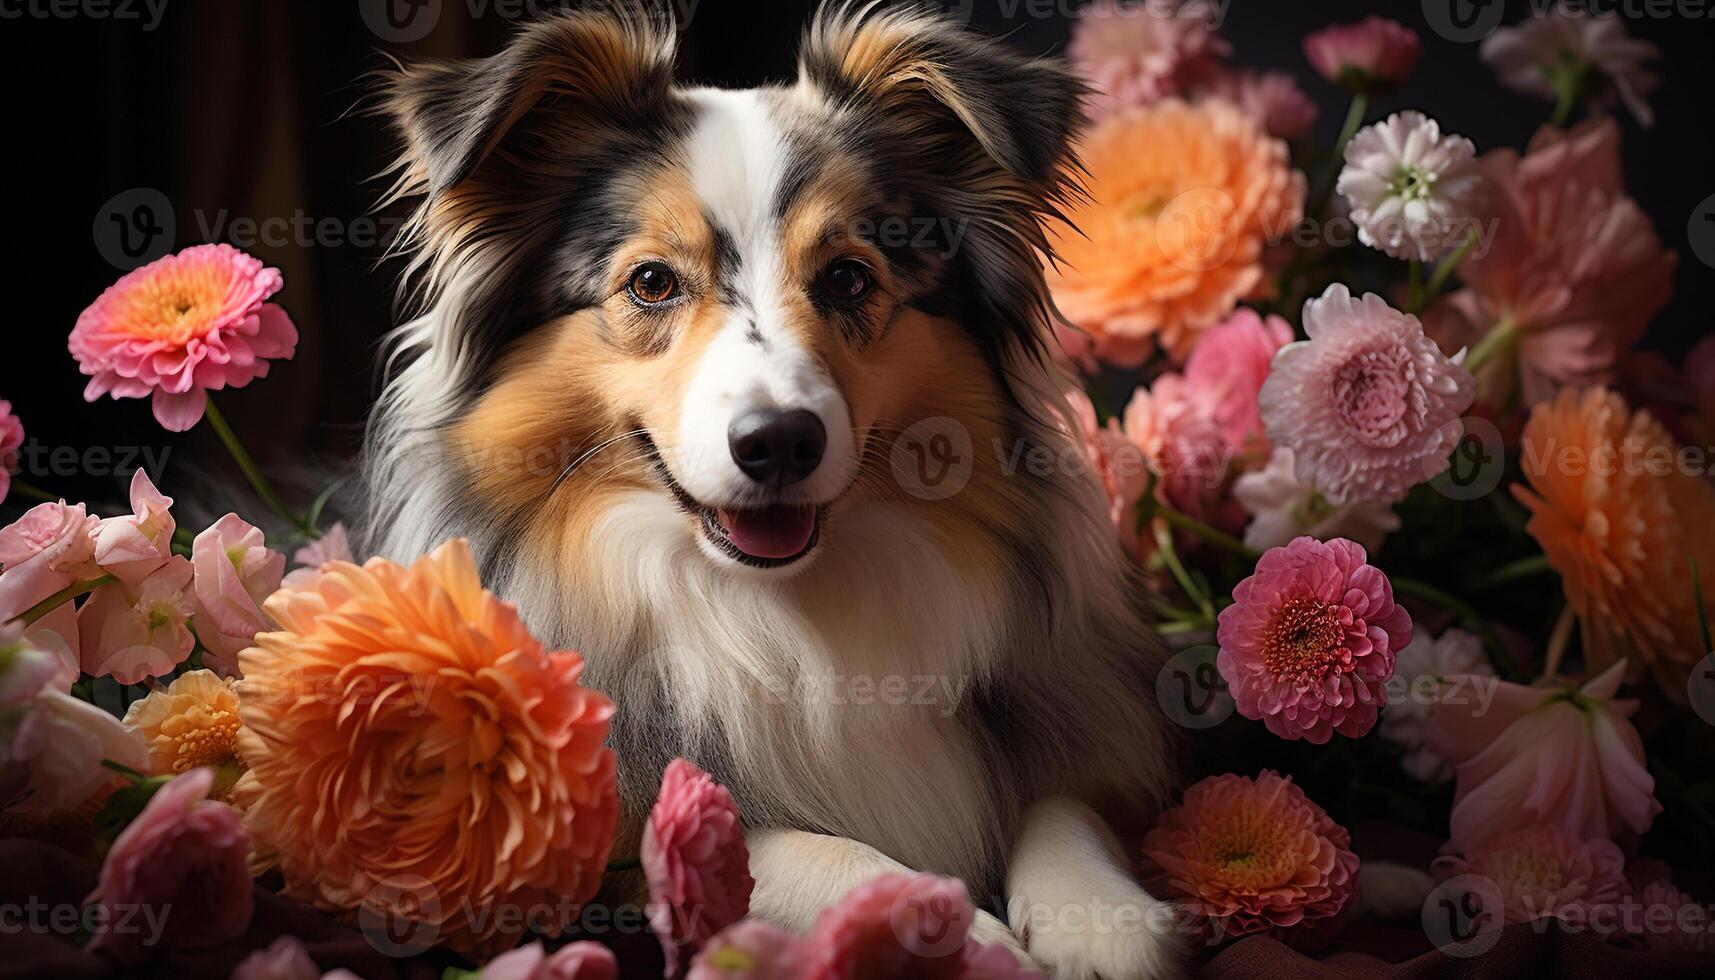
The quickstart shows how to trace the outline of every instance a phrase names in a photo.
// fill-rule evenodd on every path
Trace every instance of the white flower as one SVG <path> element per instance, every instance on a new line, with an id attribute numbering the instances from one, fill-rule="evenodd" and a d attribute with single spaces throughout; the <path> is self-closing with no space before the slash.
<path id="1" fill-rule="evenodd" d="M 1483 42 L 1479 52 L 1508 87 L 1549 99 L 1559 99 L 1562 86 L 1570 86 L 1573 95 L 1583 95 L 1594 87 L 1596 95 L 1610 101 L 1616 93 L 1639 123 L 1646 128 L 1653 124 L 1653 113 L 1645 98 L 1661 81 L 1645 64 L 1658 59 L 1661 51 L 1653 43 L 1629 37 L 1620 18 L 1612 14 L 1594 15 L 1561 3 L 1520 23 L 1517 27 L 1499 29 Z"/>
<path id="2" fill-rule="evenodd" d="M 1263 469 L 1242 474 L 1234 484 L 1233 497 L 1253 518 L 1244 533 L 1244 544 L 1258 551 L 1285 545 L 1298 536 L 1308 535 L 1324 541 L 1341 536 L 1353 540 L 1372 553 L 1380 548 L 1386 535 L 1398 529 L 1402 523 L 1387 502 L 1360 501 L 1334 505 L 1312 485 L 1298 481 L 1292 449 L 1276 448 Z"/>
<path id="3" fill-rule="evenodd" d="M 1401 764 L 1408 775 L 1424 783 L 1442 783 L 1454 777 L 1454 764 L 1437 754 L 1429 745 L 1430 721 L 1444 678 L 1454 675 L 1474 675 L 1485 678 L 1495 677 L 1478 637 L 1466 631 L 1451 627 L 1438 638 L 1431 638 L 1426 630 L 1416 630 L 1411 643 L 1398 652 L 1388 705 L 1380 720 L 1379 735 L 1406 750 Z M 1474 688 L 1455 692 L 1450 689 L 1448 695 L 1476 699 L 1484 696 Z"/>
<path id="4" fill-rule="evenodd" d="M 1483 201 L 1483 182 L 1476 165 L 1475 147 L 1467 138 L 1442 133 L 1437 122 L 1417 112 L 1401 112 L 1359 131 L 1346 147 L 1344 168 L 1335 187 L 1348 201 L 1362 242 L 1398 259 L 1429 262 L 1459 247 L 1474 226 Z"/>

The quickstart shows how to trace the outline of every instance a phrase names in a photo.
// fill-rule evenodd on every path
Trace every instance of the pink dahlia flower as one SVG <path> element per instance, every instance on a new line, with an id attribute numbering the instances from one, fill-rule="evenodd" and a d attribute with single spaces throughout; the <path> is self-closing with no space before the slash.
<path id="1" fill-rule="evenodd" d="M 95 532 L 100 520 L 88 514 L 83 504 L 69 505 L 62 501 L 37 505 L 13 523 L 0 530 L 0 623 L 15 619 L 41 601 L 80 581 L 86 581 L 102 574 L 95 564 Z M 27 632 L 32 639 L 43 645 L 75 651 L 79 643 L 75 608 L 68 602 L 36 622 Z M 75 681 L 77 662 L 72 656 L 66 665 Z M 56 640 L 45 639 L 50 632 Z"/>
<path id="2" fill-rule="evenodd" d="M 1662 808 L 1653 795 L 1654 781 L 1646 767 L 1642 740 L 1628 719 L 1638 709 L 1637 701 L 1614 699 L 1627 663 L 1622 659 L 1580 687 L 1531 687 L 1510 682 L 1486 681 L 1495 688 L 1491 703 L 1468 698 L 1438 702 L 1432 714 L 1430 744 L 1455 765 L 1456 793 L 1450 820 L 1449 851 L 1469 851 L 1505 832 L 1542 824 L 1555 824 L 1579 839 L 1612 839 L 1626 832 L 1643 834 Z"/>
<path id="3" fill-rule="evenodd" d="M 1653 113 L 1646 98 L 1661 81 L 1648 65 L 1660 58 L 1660 49 L 1651 42 L 1629 37 L 1621 17 L 1608 14 L 1592 15 L 1588 10 L 1561 2 L 1535 13 L 1516 27 L 1498 29 L 1481 44 L 1480 54 L 1495 70 L 1504 86 L 1552 100 L 1559 99 L 1563 90 L 1578 98 L 1593 93 L 1599 102 L 1611 104 L 1617 97 L 1645 129 L 1653 124 Z"/>
<path id="4" fill-rule="evenodd" d="M 95 560 L 102 569 L 129 585 L 136 586 L 166 564 L 172 556 L 171 544 L 176 528 L 176 522 L 171 512 L 173 499 L 162 495 L 142 469 L 134 473 L 130 488 L 130 501 L 134 515 L 102 520 L 96 533 Z"/>
<path id="5" fill-rule="evenodd" d="M 263 532 L 230 513 L 194 538 L 191 561 L 194 567 L 195 633 L 210 654 L 205 665 L 226 677 L 238 676 L 237 654 L 252 644 L 257 633 L 269 628 L 269 622 L 262 610 L 262 603 L 281 585 L 286 557 L 266 547 Z"/>
<path id="6" fill-rule="evenodd" d="M 4 503 L 10 492 L 13 469 L 17 466 L 16 452 L 23 445 L 25 434 L 21 421 L 13 414 L 11 403 L 0 398 L 0 503 Z"/>
<path id="7" fill-rule="evenodd" d="M 1279 316 L 1262 317 L 1252 309 L 1240 306 L 1233 314 L 1204 333 L 1187 359 L 1184 376 L 1194 396 L 1219 429 L 1223 440 L 1235 452 L 1264 456 L 1267 448 L 1258 397 L 1277 353 L 1294 339 L 1291 326 Z"/>
<path id="8" fill-rule="evenodd" d="M 540 941 L 508 951 L 493 959 L 480 973 L 481 980 L 619 980 L 619 964 L 612 951 L 598 943 L 587 941 L 570 943 L 549 955 Z"/>
<path id="9" fill-rule="evenodd" d="M 925 980 L 980 980 L 984 978 L 1043 978 L 1039 972 L 1022 969 L 1008 951 L 968 941 L 976 913 L 961 882 L 928 874 L 885 874 L 849 892 L 839 904 L 821 914 L 805 946 L 803 980 L 846 980 L 857 977 L 921 978 Z M 1003 955 L 1013 962 L 1008 966 L 999 957 Z"/>
<path id="10" fill-rule="evenodd" d="M 1359 859 L 1350 847 L 1350 836 L 1288 778 L 1266 769 L 1253 779 L 1231 773 L 1206 778 L 1188 789 L 1180 805 L 1165 812 L 1144 839 L 1141 850 L 1149 868 L 1145 881 L 1152 894 L 1171 898 L 1187 909 L 1200 930 L 1221 938 L 1265 933 L 1295 946 L 1316 946 L 1340 926 L 1357 887 Z"/>
<path id="11" fill-rule="evenodd" d="M 251 839 L 241 826 L 237 812 L 225 804 L 206 799 L 216 777 L 212 769 L 202 768 L 182 774 L 158 789 L 141 812 L 116 838 L 104 861 L 97 886 L 85 903 L 97 903 L 110 910 L 108 921 L 123 921 L 111 913 L 126 906 L 171 907 L 159 935 L 115 930 L 100 931 L 90 945 L 125 963 L 141 963 L 157 951 L 150 947 L 157 940 L 162 947 L 216 946 L 242 935 L 250 922 L 253 906 L 253 887 L 248 865 Z"/>
<path id="12" fill-rule="evenodd" d="M 1099 0 L 1079 15 L 1066 54 L 1096 90 L 1092 112 L 1100 118 L 1126 106 L 1145 105 L 1180 92 L 1188 82 L 1213 71 L 1230 48 L 1215 32 L 1216 9 L 1205 0 L 1142 0 L 1138 2 Z"/>
<path id="13" fill-rule="evenodd" d="M 1355 299 L 1344 285 L 1336 283 L 1305 305 L 1303 318 L 1308 340 L 1289 345 L 1280 352 L 1258 398 L 1270 442 L 1293 449 L 1300 479 L 1317 487 L 1334 503 L 1355 500 L 1396 501 L 1415 485 L 1442 473 L 1463 430 L 1460 418 L 1474 400 L 1477 385 L 1469 372 L 1443 355 L 1415 317 L 1397 311 L 1374 293 Z"/>
<path id="14" fill-rule="evenodd" d="M 1398 22 L 1377 16 L 1370 16 L 1355 24 L 1333 25 L 1307 35 L 1303 43 L 1306 57 L 1324 78 L 1357 91 L 1386 91 L 1400 87 L 1411 74 L 1421 51 L 1421 42 L 1416 34 Z"/>
<path id="15" fill-rule="evenodd" d="M 709 940 L 691 961 L 686 980 L 799 980 L 805 955 L 804 943 L 798 937 L 762 920 L 747 919 L 726 928 Z"/>
<path id="16" fill-rule="evenodd" d="M 644 830 L 640 854 L 650 893 L 649 918 L 664 950 L 670 974 L 674 972 L 682 948 L 694 949 L 718 932 L 746 916 L 754 883 L 748 868 L 749 861 L 739 811 L 729 792 L 688 760 L 676 759 L 666 767 L 656 802 Z"/>
<path id="17" fill-rule="evenodd" d="M 1276 71 L 1261 72 L 1249 69 L 1219 71 L 1191 91 L 1193 98 L 1220 98 L 1232 103 L 1274 137 L 1292 142 L 1308 137 L 1318 116 L 1318 107 L 1299 87 L 1291 75 Z"/>
<path id="18" fill-rule="evenodd" d="M 98 587 L 78 610 L 81 671 L 97 677 L 110 675 L 122 684 L 133 684 L 168 673 L 188 658 L 196 643 L 188 622 L 194 613 L 193 564 L 183 556 L 174 556 L 134 587 L 118 580 Z"/>
<path id="19" fill-rule="evenodd" d="M 1297 537 L 1308 536 L 1325 541 L 1335 538 L 1349 538 L 1369 551 L 1380 549 L 1387 535 L 1399 529 L 1402 523 L 1389 502 L 1351 501 L 1339 505 L 1331 502 L 1313 486 L 1298 480 L 1292 449 L 1276 448 L 1263 468 L 1239 475 L 1233 484 L 1232 498 L 1252 516 L 1242 538 L 1248 547 L 1260 551 L 1285 545 Z"/>
<path id="20" fill-rule="evenodd" d="M 1262 720 L 1270 731 L 1283 738 L 1303 738 L 1316 744 L 1326 743 L 1336 731 L 1351 738 L 1364 735 L 1375 726 L 1379 709 L 1387 702 L 1384 686 L 1394 672 L 1397 652 L 1411 642 L 1413 626 L 1407 610 L 1395 603 L 1391 584 L 1380 570 L 1368 564 L 1363 547 L 1344 539 L 1322 542 L 1304 536 L 1262 555 L 1253 574 L 1234 587 L 1234 603 L 1219 614 L 1217 666 L 1244 717 Z"/>
<path id="21" fill-rule="evenodd" d="M 298 333 L 282 307 L 265 301 L 283 286 L 281 273 L 227 244 L 193 246 L 126 274 L 80 315 L 68 342 L 82 372 L 91 377 L 84 394 L 90 402 L 107 393 L 117 398 L 151 397 L 155 418 L 169 431 L 186 431 L 204 414 L 207 390 L 242 387 L 268 373 L 270 359 L 292 357 Z"/>
<path id="22" fill-rule="evenodd" d="M 1470 875 L 1487 879 L 1496 889 L 1506 923 L 1528 922 L 1546 918 L 1559 918 L 1583 925 L 1600 908 L 1611 909 L 1628 892 L 1622 852 L 1611 841 L 1599 838 L 1583 840 L 1557 825 L 1538 825 L 1507 831 L 1469 849 L 1462 857 L 1440 858 L 1436 863 L 1437 872 L 1446 877 Z"/>

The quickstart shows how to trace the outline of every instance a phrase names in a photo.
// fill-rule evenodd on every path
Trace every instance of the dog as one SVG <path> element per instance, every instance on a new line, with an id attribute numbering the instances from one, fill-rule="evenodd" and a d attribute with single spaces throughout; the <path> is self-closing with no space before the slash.
<path id="1" fill-rule="evenodd" d="M 667 18 L 618 5 L 592 6 L 531 22 L 492 58 L 399 66 L 384 75 L 379 103 L 404 146 L 389 199 L 413 201 L 406 278 L 417 313 L 390 336 L 386 383 L 365 439 L 366 551 L 405 561 L 456 535 L 470 539 L 491 589 L 514 602 L 538 636 L 585 655 L 587 681 L 612 696 L 622 814 L 634 841 L 666 763 L 686 756 L 731 789 L 746 823 L 758 915 L 799 930 L 858 883 L 904 868 L 960 877 L 984 911 L 974 932 L 1063 977 L 1144 978 L 1177 972 L 1172 914 L 1138 885 L 1104 813 L 1146 821 L 1170 790 L 1174 749 L 1152 691 L 1165 655 L 1149 624 L 1140 576 L 1121 551 L 1064 404 L 1069 378 L 1053 356 L 1046 226 L 1079 191 L 1074 150 L 1084 89 L 1061 63 L 1025 57 L 917 7 L 834 3 L 805 32 L 795 81 L 745 91 L 680 86 L 674 79 L 675 33 Z"/>

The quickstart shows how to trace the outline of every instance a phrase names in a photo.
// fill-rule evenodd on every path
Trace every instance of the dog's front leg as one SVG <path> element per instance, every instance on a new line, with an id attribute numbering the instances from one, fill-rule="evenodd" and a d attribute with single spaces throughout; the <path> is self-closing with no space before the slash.
<path id="1" fill-rule="evenodd" d="M 909 868 L 868 845 L 846 838 L 793 830 L 758 830 L 745 835 L 755 884 L 751 905 L 752 914 L 795 932 L 809 932 L 820 912 L 834 905 L 852 889 L 888 872 L 910 872 Z M 989 913 L 979 910 L 971 934 L 972 941 L 1006 946 L 1027 965 L 1034 965 L 1009 927 Z"/>
<path id="2" fill-rule="evenodd" d="M 1175 932 L 1174 907 L 1149 895 L 1133 879 L 1115 838 L 1100 817 L 1087 805 L 1064 797 L 1037 802 L 1026 814 L 1008 873 L 1008 918 L 1029 953 L 1059 980 L 1157 980 L 1181 975 L 1181 943 Z"/>

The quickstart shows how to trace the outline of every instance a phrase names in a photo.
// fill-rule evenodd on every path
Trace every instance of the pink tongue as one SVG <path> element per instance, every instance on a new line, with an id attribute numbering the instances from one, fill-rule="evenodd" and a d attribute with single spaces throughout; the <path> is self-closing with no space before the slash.
<path id="1" fill-rule="evenodd" d="M 815 508 L 811 506 L 774 505 L 760 510 L 731 511 L 723 509 L 718 512 L 718 518 L 733 545 L 746 554 L 756 558 L 777 559 L 792 557 L 802 552 L 808 545 L 815 528 Z"/>

